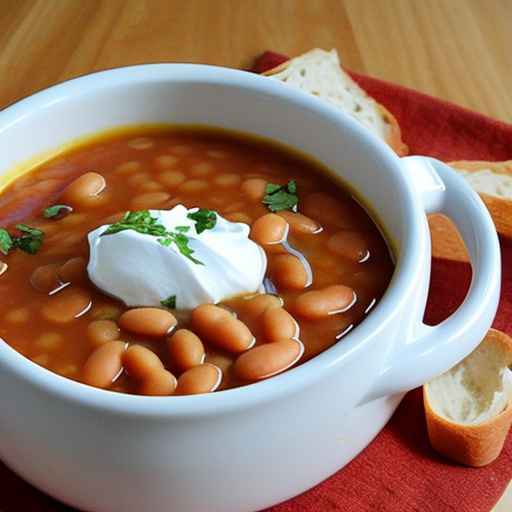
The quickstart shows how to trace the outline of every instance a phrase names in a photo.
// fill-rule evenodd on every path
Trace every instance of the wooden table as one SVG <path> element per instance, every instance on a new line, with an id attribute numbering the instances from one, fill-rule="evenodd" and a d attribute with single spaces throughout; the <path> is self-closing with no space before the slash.
<path id="1" fill-rule="evenodd" d="M 84 73 L 116 66 L 159 61 L 196 62 L 248 68 L 256 55 L 268 48 L 294 56 L 313 47 L 337 48 L 345 66 L 354 70 L 405 85 L 454 102 L 504 121 L 512 122 L 512 93 L 511 52 L 512 0 L 175 0 L 2 0 L 0 10 L 0 108 L 24 96 L 49 85 Z M 505 502 L 495 510 L 512 510 L 512 491 Z"/>

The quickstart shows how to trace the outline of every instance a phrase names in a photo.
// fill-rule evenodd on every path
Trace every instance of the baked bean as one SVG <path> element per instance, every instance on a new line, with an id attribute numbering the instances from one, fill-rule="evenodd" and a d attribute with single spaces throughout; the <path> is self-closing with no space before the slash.
<path id="1" fill-rule="evenodd" d="M 38 337 L 34 342 L 34 347 L 39 350 L 48 351 L 54 351 L 62 345 L 64 341 L 64 337 L 62 334 L 55 332 L 45 332 Z"/>
<path id="2" fill-rule="evenodd" d="M 178 384 L 176 390 L 176 394 L 181 395 L 186 395 L 208 393 L 215 391 L 221 383 L 222 377 L 222 371 L 217 367 L 209 363 L 205 363 L 194 367 L 186 371 L 178 379 Z"/>
<path id="3" fill-rule="evenodd" d="M 113 341 L 119 339 L 119 334 L 120 330 L 117 324 L 111 320 L 94 320 L 87 325 L 87 337 L 93 346 L 98 346 L 110 341 Z"/>
<path id="4" fill-rule="evenodd" d="M 141 384 L 139 390 L 140 394 L 148 396 L 168 396 L 173 394 L 177 385 L 177 381 L 174 375 L 165 369 L 157 369 L 144 379 Z"/>
<path id="5" fill-rule="evenodd" d="M 174 367 L 181 371 L 185 371 L 204 362 L 205 356 L 205 350 L 200 338 L 191 331 L 186 329 L 179 329 L 168 341 L 168 348 L 171 362 Z"/>
<path id="6" fill-rule="evenodd" d="M 177 322 L 173 314 L 165 310 L 157 308 L 146 307 L 144 308 L 137 308 L 131 309 L 123 313 L 119 319 L 119 323 L 120 327 L 128 331 L 145 336 L 158 337 L 162 337 L 168 334 L 175 326 Z"/>
<path id="7" fill-rule="evenodd" d="M 257 178 L 252 178 L 246 180 L 242 183 L 241 188 L 242 193 L 252 201 L 257 202 L 261 201 L 265 193 L 266 186 L 267 182 L 265 179 Z"/>
<path id="8" fill-rule="evenodd" d="M 214 167 L 212 163 L 208 162 L 200 162 L 198 163 L 193 165 L 190 170 L 190 174 L 193 176 L 205 176 L 211 174 L 211 173 L 214 169 Z"/>
<path id="9" fill-rule="evenodd" d="M 185 182 L 179 186 L 179 191 L 183 193 L 197 193 L 205 190 L 208 188 L 208 184 L 205 180 L 193 179 Z"/>
<path id="10" fill-rule="evenodd" d="M 320 222 L 330 224 L 346 229 L 352 229 L 360 219 L 360 215 L 354 216 L 354 209 L 349 203 L 350 199 L 348 197 L 344 203 L 342 199 L 337 200 L 327 194 L 321 193 L 314 193 L 307 196 L 302 203 L 301 208 L 306 215 L 319 220 Z"/>
<path id="11" fill-rule="evenodd" d="M 76 257 L 70 259 L 60 267 L 57 272 L 59 279 L 64 283 L 71 283 L 75 284 L 80 283 L 85 283 L 87 276 L 86 269 L 87 263 L 84 257 Z"/>
<path id="12" fill-rule="evenodd" d="M 151 180 L 151 176 L 149 173 L 145 172 L 140 172 L 129 177 L 126 181 L 127 184 L 132 187 L 137 188 L 138 188 L 143 184 Z"/>
<path id="13" fill-rule="evenodd" d="M 153 192 L 160 191 L 164 188 L 163 185 L 155 181 L 148 181 L 140 185 L 139 189 L 140 191 L 149 192 Z"/>
<path id="14" fill-rule="evenodd" d="M 115 168 L 113 172 L 117 174 L 126 175 L 127 175 L 140 171 L 142 167 L 141 163 L 137 161 L 128 161 L 119 165 Z"/>
<path id="15" fill-rule="evenodd" d="M 193 330 L 198 333 L 201 339 L 207 340 L 218 347 L 235 353 L 244 351 L 251 347 L 254 343 L 254 337 L 250 331 L 244 323 L 237 319 L 225 309 L 211 304 L 203 304 L 193 310 L 191 320 Z"/>
<path id="16" fill-rule="evenodd" d="M 295 213 L 290 211 L 280 211 L 277 215 L 285 219 L 289 225 L 291 231 L 296 233 L 313 234 L 320 232 L 322 229 L 318 223 L 312 219 L 306 216 L 299 213 Z"/>
<path id="17" fill-rule="evenodd" d="M 309 285 L 311 280 L 310 271 L 306 262 L 291 254 L 275 255 L 271 262 L 271 273 L 272 279 L 278 288 L 289 289 L 302 289 Z"/>
<path id="18" fill-rule="evenodd" d="M 255 347 L 240 355 L 234 365 L 234 372 L 241 380 L 252 382 L 264 379 L 280 373 L 289 368 L 299 360 L 304 352 L 304 348 L 302 344 L 299 340 L 291 339 L 282 339 L 271 343 L 266 343 Z"/>
<path id="19" fill-rule="evenodd" d="M 224 216 L 225 218 L 226 219 L 232 222 L 243 223 L 250 225 L 252 222 L 252 220 L 250 216 L 244 213 L 240 212 L 232 212 L 234 213 L 229 213 Z"/>
<path id="20" fill-rule="evenodd" d="M 41 309 L 42 316 L 53 323 L 68 323 L 86 313 L 91 307 L 91 298 L 85 291 L 77 288 L 68 287 L 51 296 L 48 299 Z"/>
<path id="21" fill-rule="evenodd" d="M 157 157 L 156 157 L 154 161 L 155 166 L 159 169 L 167 169 L 172 167 L 176 165 L 178 161 L 177 157 L 173 155 L 161 155 Z"/>
<path id="22" fill-rule="evenodd" d="M 240 176 L 237 174 L 232 173 L 230 174 L 223 174 L 218 176 L 214 178 L 213 182 L 217 185 L 222 186 L 235 186 L 239 184 L 241 180 Z"/>
<path id="23" fill-rule="evenodd" d="M 97 387 L 103 388 L 107 388 L 115 381 L 122 371 L 122 356 L 126 348 L 126 343 L 122 341 L 110 341 L 100 346 L 89 356 L 82 369 L 82 381 L 86 384 Z"/>
<path id="24" fill-rule="evenodd" d="M 264 246 L 268 244 L 276 244 L 282 242 L 286 239 L 288 231 L 288 224 L 284 219 L 273 213 L 270 213 L 258 218 L 253 224 L 251 228 L 250 235 L 251 239 L 257 243 Z"/>
<path id="25" fill-rule="evenodd" d="M 361 232 L 344 230 L 336 233 L 328 240 L 327 245 L 329 250 L 338 255 L 346 258 L 356 263 L 365 261 L 370 256 L 368 240 Z"/>
<path id="26" fill-rule="evenodd" d="M 345 311 L 352 306 L 356 298 L 355 294 L 352 288 L 342 285 L 334 285 L 318 290 L 314 290 L 301 294 L 296 300 L 294 307 L 294 311 L 302 317 L 314 320 L 328 317 L 330 315 Z"/>
<path id="27" fill-rule="evenodd" d="M 122 360 L 123 366 L 130 376 L 134 377 L 136 379 L 145 379 L 151 376 L 155 371 L 164 369 L 163 363 L 155 353 L 146 347 L 139 345 L 132 345 L 124 352 Z"/>
<path id="28" fill-rule="evenodd" d="M 168 193 L 164 192 L 151 192 L 137 196 L 131 201 L 130 205 L 133 210 L 141 210 L 145 209 L 156 208 L 160 205 L 172 197 Z"/>
<path id="29" fill-rule="evenodd" d="M 30 319 L 30 311 L 24 307 L 19 308 L 8 311 L 3 317 L 3 321 L 4 320 L 9 323 L 18 324 L 26 322 Z"/>
<path id="30" fill-rule="evenodd" d="M 88 172 L 79 177 L 66 187 L 62 195 L 63 202 L 72 206 L 89 206 L 94 204 L 94 199 L 106 188 L 106 182 L 103 176 L 95 172 Z"/>
<path id="31" fill-rule="evenodd" d="M 281 308 L 283 304 L 283 302 L 281 298 L 277 296 L 269 294 L 259 294 L 248 299 L 241 304 L 242 311 L 246 314 L 253 318 L 256 318 L 260 316 L 266 311 L 270 309 Z"/>
<path id="32" fill-rule="evenodd" d="M 48 264 L 37 268 L 33 272 L 30 278 L 30 284 L 37 290 L 48 294 L 63 286 L 58 275 L 59 264 Z"/>
<path id="33" fill-rule="evenodd" d="M 152 148 L 154 145 L 154 141 L 148 137 L 139 137 L 137 138 L 132 140 L 128 142 L 128 145 L 133 148 L 139 150 L 143 150 Z"/>
<path id="34" fill-rule="evenodd" d="M 299 325 L 292 316 L 292 315 L 282 308 L 274 308 L 268 309 L 262 314 L 261 320 L 264 338 L 268 342 L 273 342 L 281 340 L 284 338 L 294 338 L 298 337 L 299 331 Z"/>
<path id="35" fill-rule="evenodd" d="M 159 174 L 157 178 L 162 184 L 169 188 L 174 188 L 176 187 L 185 181 L 186 177 L 182 172 L 176 171 L 167 171 Z"/>

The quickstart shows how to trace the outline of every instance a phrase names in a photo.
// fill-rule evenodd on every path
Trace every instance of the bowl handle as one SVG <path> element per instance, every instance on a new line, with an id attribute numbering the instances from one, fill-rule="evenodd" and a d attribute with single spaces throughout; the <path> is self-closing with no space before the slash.
<path id="1" fill-rule="evenodd" d="M 417 326 L 413 340 L 404 345 L 399 343 L 388 354 L 383 369 L 370 392 L 361 403 L 385 396 L 407 391 L 421 385 L 451 368 L 469 354 L 480 343 L 493 321 L 499 300 L 501 277 L 501 263 L 499 243 L 495 227 L 487 209 L 478 195 L 471 188 L 462 177 L 445 164 L 432 158 L 414 156 L 401 159 L 422 201 L 426 213 L 441 212 L 451 218 L 457 226 L 469 252 L 473 272 L 470 288 L 462 304 L 448 319 L 435 326 L 428 326 L 422 323 Z"/>

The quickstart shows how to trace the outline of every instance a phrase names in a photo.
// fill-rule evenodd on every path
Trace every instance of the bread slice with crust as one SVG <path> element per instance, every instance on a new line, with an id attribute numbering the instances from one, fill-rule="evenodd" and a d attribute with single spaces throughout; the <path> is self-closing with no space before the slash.
<path id="1" fill-rule="evenodd" d="M 479 193 L 490 212 L 496 226 L 498 232 L 508 237 L 512 237 L 512 160 L 500 162 L 474 161 L 456 161 L 448 164 L 464 177 L 473 188 Z"/>
<path id="2" fill-rule="evenodd" d="M 479 161 L 455 161 L 447 164 L 464 177 L 474 190 L 478 192 L 486 205 L 493 219 L 498 233 L 507 237 L 512 237 L 512 160 L 499 162 Z M 468 254 L 465 245 L 451 220 L 440 214 L 429 215 L 429 223 L 432 239 L 432 256 L 437 257 L 462 261 L 468 261 Z"/>
<path id="3" fill-rule="evenodd" d="M 491 328 L 484 339 L 476 349 L 452 369 L 422 386 L 428 433 L 432 447 L 437 451 L 448 458 L 465 465 L 477 467 L 486 465 L 496 459 L 500 453 L 512 423 L 512 373 L 508 368 L 512 363 L 512 339 L 504 333 Z"/>
<path id="4" fill-rule="evenodd" d="M 376 135 L 388 143 L 398 155 L 405 155 L 408 151 L 406 144 L 402 141 L 400 128 L 396 119 L 385 107 L 378 103 L 365 92 L 341 67 L 338 55 L 336 50 L 327 51 L 316 48 L 304 54 L 287 61 L 263 74 L 290 86 L 299 88 L 328 102 L 352 116 Z"/>

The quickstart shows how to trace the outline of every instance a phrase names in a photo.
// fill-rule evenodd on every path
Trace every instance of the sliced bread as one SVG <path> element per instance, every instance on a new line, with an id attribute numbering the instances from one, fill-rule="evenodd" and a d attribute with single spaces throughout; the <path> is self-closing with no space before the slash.
<path id="1" fill-rule="evenodd" d="M 500 162 L 476 161 L 455 161 L 448 164 L 457 172 L 463 176 L 476 192 L 478 192 L 486 205 L 493 219 L 498 232 L 507 237 L 512 237 L 512 160 Z M 468 254 L 460 236 L 451 220 L 440 214 L 429 215 L 429 223 L 432 239 L 432 256 L 462 261 L 468 261 Z"/>
<path id="2" fill-rule="evenodd" d="M 448 164 L 465 178 L 472 187 L 479 193 L 490 212 L 496 226 L 498 232 L 508 237 L 512 237 L 512 160 L 500 162 L 474 161 L 456 161 Z"/>
<path id="3" fill-rule="evenodd" d="M 453 368 L 423 386 L 423 394 L 428 433 L 432 447 L 441 454 L 461 464 L 478 467 L 486 465 L 496 459 L 501 451 L 512 422 L 512 373 L 508 368 L 512 363 L 512 338 L 498 330 L 490 329 L 485 338 L 473 352 Z"/>
<path id="4" fill-rule="evenodd" d="M 407 147 L 402 140 L 400 128 L 396 119 L 388 110 L 368 95 L 341 67 L 338 55 L 335 49 L 328 51 L 320 49 L 314 49 L 290 60 L 263 74 L 291 86 L 299 88 L 328 102 L 352 116 L 376 135 L 385 141 L 400 155 L 405 155 L 408 151 Z"/>

